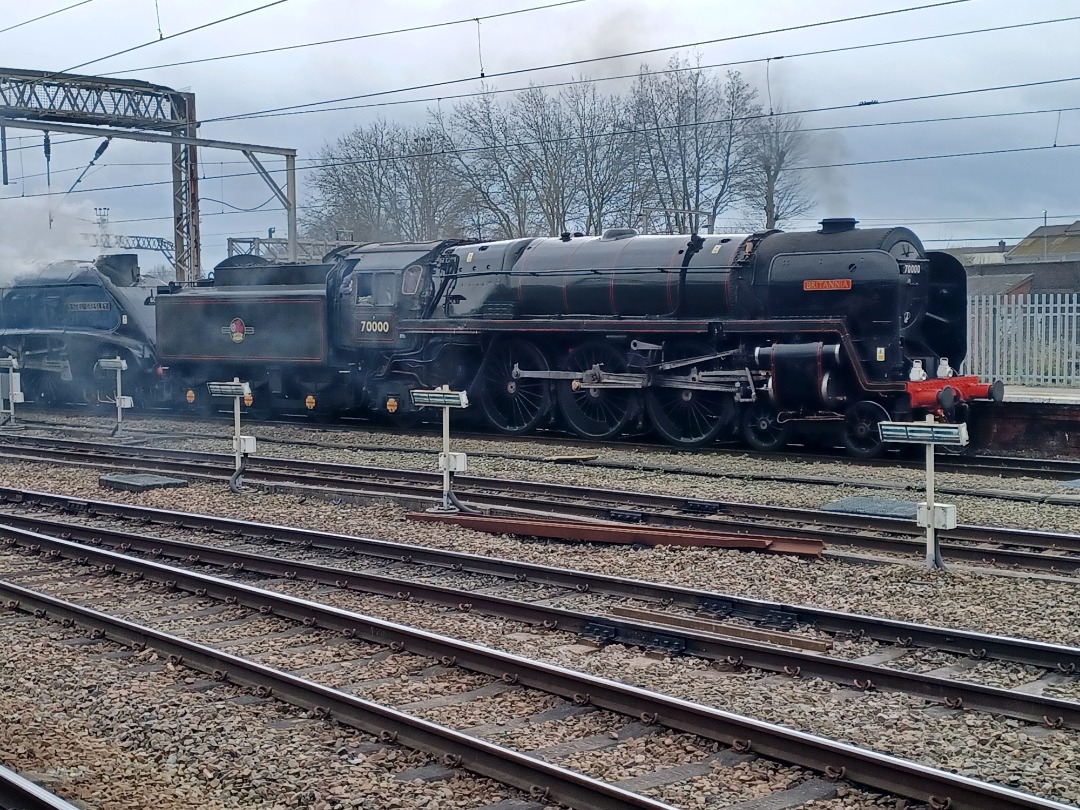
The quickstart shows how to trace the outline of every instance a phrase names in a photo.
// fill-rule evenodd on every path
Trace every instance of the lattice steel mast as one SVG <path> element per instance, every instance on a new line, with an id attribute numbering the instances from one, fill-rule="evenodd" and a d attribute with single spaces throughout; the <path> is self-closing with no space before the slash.
<path id="1" fill-rule="evenodd" d="M 176 279 L 183 281 L 201 277 L 199 220 L 197 147 L 202 146 L 242 151 L 287 210 L 291 259 L 296 259 L 296 209 L 295 150 L 196 138 L 195 95 L 144 82 L 72 74 L 0 69 L 0 139 L 5 127 L 21 128 L 168 143 L 172 144 L 172 177 Z M 254 156 L 257 151 L 286 157 L 287 185 L 282 191 Z"/>

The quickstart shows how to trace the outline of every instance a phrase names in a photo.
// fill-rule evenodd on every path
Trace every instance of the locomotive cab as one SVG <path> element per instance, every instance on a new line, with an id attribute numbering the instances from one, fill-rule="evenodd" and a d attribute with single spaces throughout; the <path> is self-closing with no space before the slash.
<path id="1" fill-rule="evenodd" d="M 379 243 L 360 246 L 342 255 L 327 278 L 328 296 L 334 313 L 332 343 L 341 352 L 406 351 L 415 348 L 416 340 L 401 330 L 401 321 L 422 317 L 434 294 L 434 262 L 445 242 L 424 243 Z"/>

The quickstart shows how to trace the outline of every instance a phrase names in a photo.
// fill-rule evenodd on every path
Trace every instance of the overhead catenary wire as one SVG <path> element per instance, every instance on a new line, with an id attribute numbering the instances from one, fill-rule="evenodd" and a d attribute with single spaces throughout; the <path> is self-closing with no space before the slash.
<path id="1" fill-rule="evenodd" d="M 95 1 L 96 0 L 80 0 L 80 1 L 59 9 L 46 13 L 25 21 L 0 29 L 0 34 L 2 34 L 16 29 L 57 15 L 62 13 Z"/>
<path id="2" fill-rule="evenodd" d="M 338 44 L 407 33 L 413 33 L 445 27 L 495 19 L 583 3 L 589 0 L 561 0 L 557 2 L 473 17 L 464 18 L 332 39 L 289 45 L 263 48 L 249 51 L 178 61 L 108 72 L 108 76 L 119 76 L 173 67 L 193 65 L 225 60 L 266 55 L 288 51 Z"/>
<path id="3" fill-rule="evenodd" d="M 840 131 L 869 128 L 880 128 L 939 123 L 960 122 L 1039 115 L 1056 114 L 1060 126 L 1060 116 L 1062 112 L 1080 111 L 1080 106 L 1046 108 L 1031 110 L 1014 110 L 997 112 L 873 122 L 839 124 L 822 126 L 800 127 L 798 131 L 807 133 Z M 111 167 L 169 167 L 173 164 L 169 161 L 121 161 L 105 164 Z M 214 161 L 218 166 L 233 165 L 248 165 L 248 161 L 232 160 Z M 689 127 L 719 123 L 727 123 L 729 119 L 676 125 L 683 127 Z M 308 158 L 297 157 L 297 163 L 312 162 L 325 163 L 325 159 L 316 157 Z M 81 167 L 51 170 L 54 175 L 66 172 L 78 171 Z M 24 180 L 45 176 L 44 172 L 24 175 Z M 201 179 L 221 179 L 232 175 L 219 175 L 212 177 L 204 174 Z M 267 164 L 284 163 L 283 158 L 265 160 Z M 13 151 L 37 147 L 21 146 L 8 150 Z M 59 141 L 53 140 L 54 145 L 61 143 L 68 144 L 74 141 Z M 440 150 L 435 154 L 449 154 L 452 150 Z"/>
<path id="4" fill-rule="evenodd" d="M 609 131 L 530 141 L 507 142 L 492 146 L 464 147 L 440 150 L 439 155 L 463 154 L 536 145 L 625 136 L 638 133 L 651 133 L 695 127 L 725 124 L 735 121 L 759 119 L 768 116 L 765 112 L 749 116 L 645 127 L 629 130 Z M 1070 149 L 1080 144 L 1059 144 L 1055 146 L 1040 146 L 961 152 L 938 155 L 932 155 L 791 167 L 793 169 L 822 169 L 886 163 L 1041 151 L 1051 149 Z M 1080 81 L 1079 76 L 1057 79 L 963 90 L 875 101 L 873 106 L 877 106 L 971 95 L 975 94 L 1075 82 Z M 416 152 L 372 158 L 323 161 L 300 167 L 299 171 L 309 171 L 340 166 L 369 164 L 374 162 L 406 160 L 424 156 L 428 153 Z M 864 102 L 797 110 L 776 112 L 773 117 L 791 116 L 828 111 L 864 108 Z M 163 180 L 76 190 L 75 194 L 170 185 L 172 180 Z M 206 179 L 217 179 L 255 176 L 258 172 L 248 171 L 211 176 Z M 22 196 L 26 197 L 49 196 L 41 193 Z M 270 173 L 280 173 L 281 169 L 269 169 Z M 0 197 L 1 201 L 15 197 Z"/>
<path id="5" fill-rule="evenodd" d="M 966 156 L 981 154 L 1002 154 L 1019 151 L 1031 151 L 1031 149 L 1023 148 L 1022 149 L 1002 150 L 987 150 L 980 152 L 959 153 L 946 155 L 940 155 L 922 156 L 875 161 L 861 161 L 851 162 L 844 164 L 829 164 L 830 167 L 835 166 L 869 165 L 886 162 L 898 162 L 902 160 L 924 160 Z M 876 123 L 856 124 L 834 127 L 823 127 L 812 129 L 811 131 L 830 129 L 863 127 L 876 126 L 898 125 L 909 122 L 886 122 L 880 124 Z M 1011 112 L 1005 113 L 988 114 L 984 117 L 994 117 L 1010 115 L 1029 114 L 1036 114 L 1033 112 Z M 915 38 L 905 41 L 910 41 L 960 35 L 961 34 L 944 34 L 925 37 Z M 966 118 L 976 118 L 985 116 L 959 116 L 959 117 L 939 119 L 924 119 L 929 121 L 938 120 L 963 120 Z M 1051 21 L 1040 21 L 1036 22 L 1020 24 L 1020 26 L 1007 26 L 1001 28 L 1007 28 L 1031 25 L 1042 25 L 1047 24 Z M 830 49 L 824 52 L 832 52 L 842 50 L 849 50 L 866 47 L 873 47 L 868 45 L 861 46 L 851 46 L 847 48 L 837 49 Z M 223 177 L 252 176 L 250 172 L 245 175 L 222 175 Z M 1066 144 L 1057 148 L 1067 148 L 1076 144 Z M 415 103 L 415 100 L 403 102 L 388 102 L 391 103 Z M 824 168 L 823 166 L 803 167 L 804 168 Z M 1000 29 L 980 29 L 980 31 L 995 30 L 1001 30 Z M 799 114 L 804 111 L 796 111 L 789 114 Z M 894 103 L 899 100 L 893 100 L 893 102 L 877 102 L 880 103 Z M 55 144 L 64 143 L 63 141 L 54 141 Z M 1047 110 L 1045 111 L 1034 111 L 1037 112 L 1050 112 L 1054 110 Z M 1065 110 L 1076 109 L 1074 108 L 1059 108 Z M 708 122 L 699 122 L 695 125 L 700 125 Z M 1068 20 L 1074 20 L 1078 18 L 1064 18 Z M 1069 79 L 1065 79 L 1060 81 L 1072 81 Z M 107 190 L 109 187 L 105 187 L 101 190 Z M 479 93 L 475 93 L 470 95 L 480 95 Z M 981 92 L 979 91 L 966 91 L 969 92 Z M 87 189 L 87 191 L 93 191 L 93 189 Z M 837 107 L 836 109 L 842 109 L 842 107 Z M 668 72 L 666 71 L 655 71 L 658 72 Z M 779 57 L 769 57 L 772 58 L 781 58 Z M 506 92 L 504 91 L 494 91 L 497 92 Z"/>
<path id="6" fill-rule="evenodd" d="M 290 0 L 273 0 L 263 5 L 208 22 L 203 24 L 133 46 L 90 60 L 78 64 L 68 68 L 60 73 L 66 73 L 153 45 L 212 27 L 227 22 L 288 2 Z"/>
<path id="7" fill-rule="evenodd" d="M 958 152 L 897 158 L 888 158 L 791 167 L 792 171 L 869 166 L 884 164 L 1025 153 L 1070 149 L 1080 147 L 1079 142 L 1061 144 Z M 172 180 L 161 180 L 73 190 L 72 194 L 128 190 L 172 185 Z M 419 154 L 346 161 L 338 161 L 297 168 L 308 171 L 347 165 L 356 165 L 384 160 L 396 160 L 425 156 Z M 229 174 L 205 177 L 209 180 L 259 176 L 257 172 L 238 172 Z M 54 191 L 24 195 L 0 197 L 0 201 L 54 196 Z M 458 152 L 487 150 L 493 147 L 476 147 Z M 498 148 L 514 146 L 519 144 L 502 144 Z M 279 173 L 283 170 L 267 170 L 271 173 Z"/>
<path id="8" fill-rule="evenodd" d="M 773 57 L 762 57 L 705 65 L 649 70 L 653 75 L 663 75 L 697 69 L 703 70 L 765 62 L 774 59 L 783 59 L 841 53 L 849 51 L 866 49 L 1011 30 L 1028 27 L 1078 21 L 1079 16 L 1073 16 L 962 31 L 936 34 L 901 39 L 801 52 Z M 631 78 L 638 74 L 625 74 L 618 76 L 601 77 L 596 79 L 587 78 L 513 88 L 485 88 L 484 90 L 446 96 L 379 102 L 368 104 L 301 110 L 285 108 L 278 112 L 250 113 L 202 119 L 200 124 L 265 117 L 275 117 L 409 104 L 425 102 L 452 100 L 481 96 L 518 92 L 528 89 L 545 89 L 619 79 Z M 491 16 L 501 16 L 546 8 L 551 6 L 540 6 Z M 58 144 L 78 142 L 89 138 L 80 137 L 57 141 Z M 383 91 L 377 94 L 404 92 L 414 88 L 403 88 L 395 91 Z M 552 66 L 540 66 L 525 70 L 544 70 Z M 448 25 L 469 20 L 432 24 Z M 15 147 L 12 151 L 32 147 Z M 584 0 L 570 0 L 578 3 Z M 418 29 L 398 29 L 404 31 Z"/>
<path id="9" fill-rule="evenodd" d="M 934 3 L 900 9 L 851 16 L 795 25 L 680 44 L 606 55 L 493 73 L 487 79 L 525 74 L 543 70 L 569 67 L 640 56 L 728 42 L 781 33 L 786 33 L 931 9 L 971 2 L 973 0 L 941 0 Z M 408 87 L 274 108 L 222 117 L 202 119 L 201 123 L 237 120 L 290 110 L 296 110 L 355 100 L 452 85 L 475 80 L 475 75 Z"/>

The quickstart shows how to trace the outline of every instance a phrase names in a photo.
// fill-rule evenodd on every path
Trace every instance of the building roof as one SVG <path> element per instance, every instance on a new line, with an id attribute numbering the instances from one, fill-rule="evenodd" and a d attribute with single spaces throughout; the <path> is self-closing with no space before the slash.
<path id="1" fill-rule="evenodd" d="M 974 279 L 1007 275 L 1030 274 L 1032 278 L 1030 293 L 1057 293 L 1076 294 L 1080 293 L 1080 261 L 1069 261 L 1065 260 L 1045 262 L 1040 261 L 1022 262 L 1012 262 L 1005 264 L 967 266 L 969 290 Z"/>
<path id="2" fill-rule="evenodd" d="M 1080 258 L 1080 221 L 1067 225 L 1050 225 L 1038 227 L 1007 254 L 1007 261 L 1022 261 L 1039 260 L 1045 256 L 1060 259 L 1066 256 L 1070 258 Z"/>
<path id="3" fill-rule="evenodd" d="M 1032 273 L 1022 274 L 1008 273 L 1010 274 L 969 276 L 967 290 L 969 295 L 1003 295 L 1010 294 L 1018 288 L 1031 282 L 1034 277 Z"/>

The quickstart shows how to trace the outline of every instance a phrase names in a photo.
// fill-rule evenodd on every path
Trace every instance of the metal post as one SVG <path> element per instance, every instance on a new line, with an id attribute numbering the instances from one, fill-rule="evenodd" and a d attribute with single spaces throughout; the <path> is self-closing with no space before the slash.
<path id="1" fill-rule="evenodd" d="M 451 485 L 451 475 L 450 464 L 447 462 L 444 467 L 443 474 L 443 500 L 442 507 L 444 511 L 450 511 L 454 509 L 450 499 Z M 444 458 L 449 461 L 450 455 L 450 407 L 443 407 L 443 450 Z"/>
<path id="2" fill-rule="evenodd" d="M 295 155 L 286 155 L 286 192 L 288 257 L 290 261 L 297 261 L 298 257 L 297 210 L 296 164 Z"/>
<path id="3" fill-rule="evenodd" d="M 118 364 L 116 371 L 115 402 L 116 400 L 117 420 L 116 433 L 119 434 L 123 419 L 122 388 L 122 384 L 121 380 L 122 372 L 121 368 Z M 121 359 L 118 355 L 117 360 L 120 361 Z"/>
<path id="4" fill-rule="evenodd" d="M 1048 237 L 1046 229 L 1047 227 L 1047 211 L 1045 208 L 1043 211 L 1044 226 L 1043 224 L 1044 232 L 1044 261 L 1048 260 Z"/>
<path id="5" fill-rule="evenodd" d="M 6 134 L 6 128 L 0 123 L 0 182 L 5 186 L 9 184 L 7 155 Z"/>
<path id="6" fill-rule="evenodd" d="M 8 427 L 15 427 L 16 423 L 15 412 L 15 381 L 16 367 L 13 362 L 8 368 L 8 391 L 9 407 L 6 412 L 8 413 L 9 417 L 7 424 Z"/>
<path id="7" fill-rule="evenodd" d="M 234 436 L 235 458 L 235 469 L 238 473 L 242 466 L 242 458 L 240 425 L 241 405 L 242 396 L 233 396 L 234 406 L 233 412 L 234 420 Z M 238 377 L 233 382 L 240 383 Z"/>
<path id="8" fill-rule="evenodd" d="M 928 442 L 925 449 L 926 457 L 926 498 L 928 517 L 926 529 L 926 563 L 929 568 L 944 569 L 935 528 L 935 491 L 934 470 L 935 449 L 936 445 L 932 442 Z M 929 424 L 935 421 L 933 414 L 927 414 L 926 420 Z"/>

